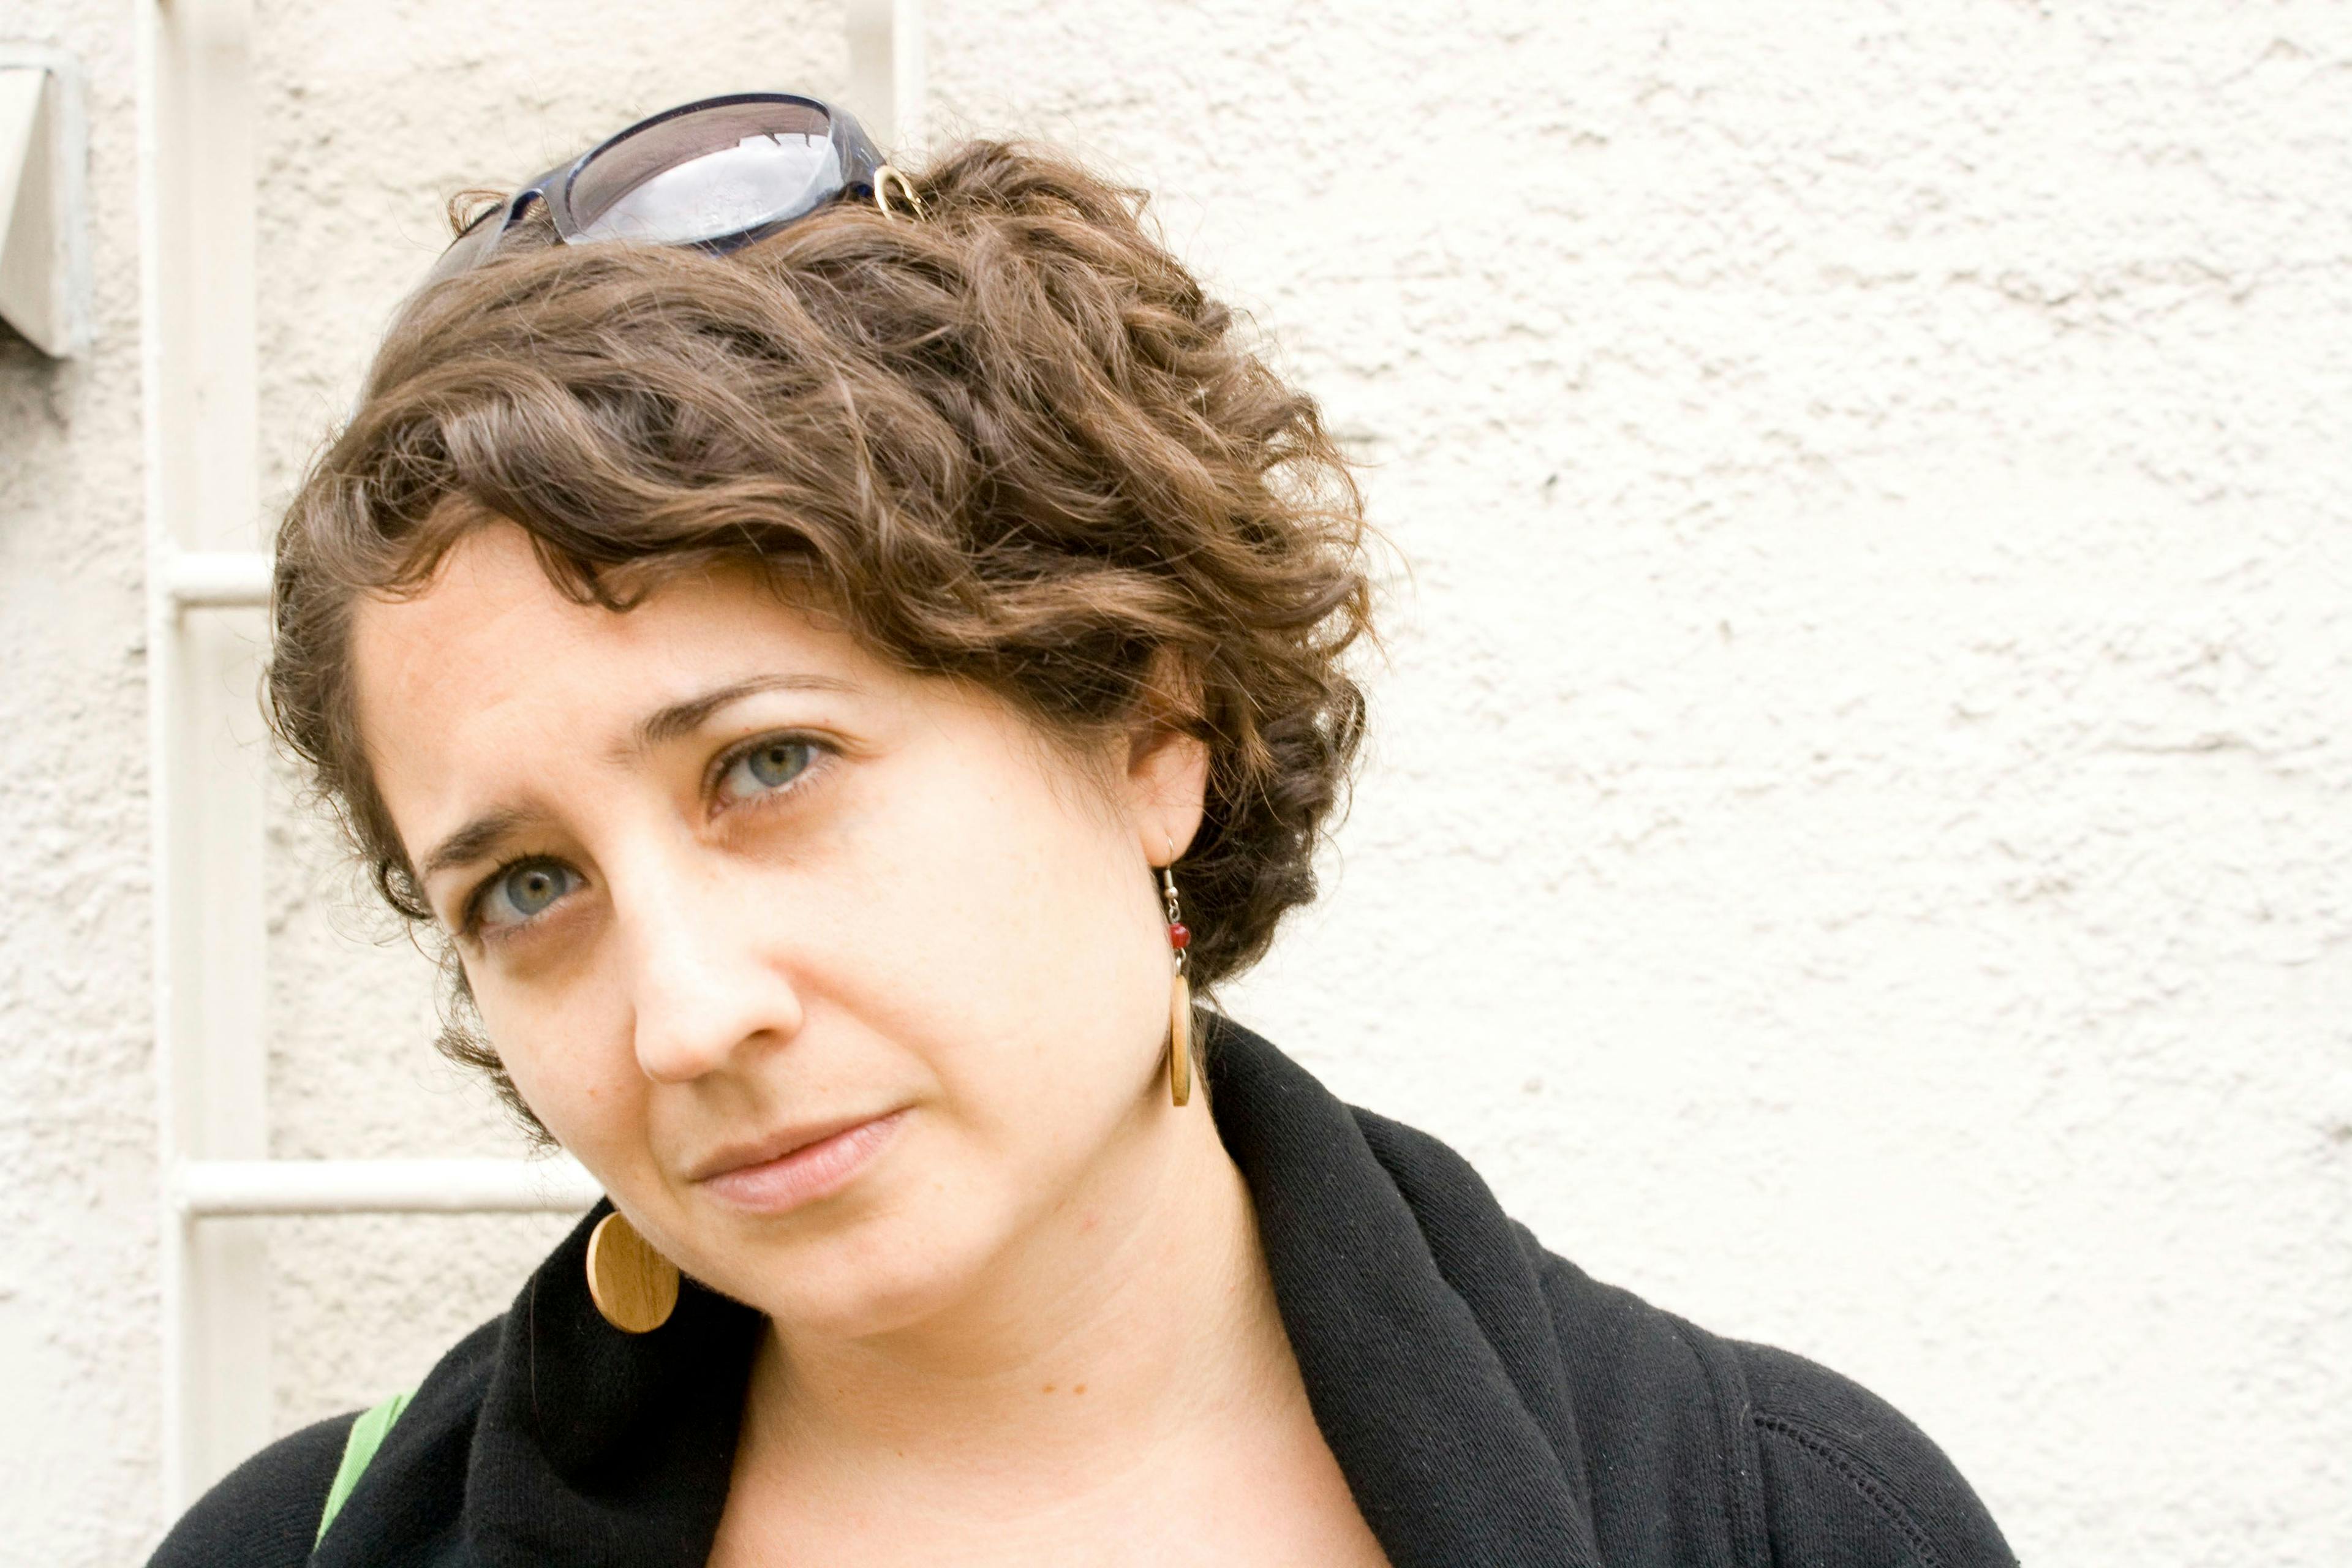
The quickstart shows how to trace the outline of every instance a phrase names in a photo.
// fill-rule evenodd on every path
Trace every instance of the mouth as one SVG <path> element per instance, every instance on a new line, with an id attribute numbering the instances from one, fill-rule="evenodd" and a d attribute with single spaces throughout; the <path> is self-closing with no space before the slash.
<path id="1" fill-rule="evenodd" d="M 725 1205 L 750 1213 L 774 1215 L 815 1201 L 845 1187 L 894 1136 L 907 1113 L 905 1108 L 881 1115 L 792 1129 L 751 1143 L 723 1149 L 698 1165 L 690 1174 L 698 1188 Z"/>

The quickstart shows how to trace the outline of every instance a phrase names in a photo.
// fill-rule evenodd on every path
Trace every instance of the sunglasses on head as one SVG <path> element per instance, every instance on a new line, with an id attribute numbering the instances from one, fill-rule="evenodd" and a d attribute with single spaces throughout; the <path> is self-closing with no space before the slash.
<path id="1" fill-rule="evenodd" d="M 919 217 L 923 211 L 909 180 L 887 163 L 852 115 L 814 99 L 782 93 L 741 93 L 694 100 L 639 121 L 571 160 L 532 178 L 479 215 L 454 239 L 424 280 L 426 286 L 479 265 L 496 252 L 500 237 L 541 204 L 563 244 L 614 240 L 643 244 L 692 246 L 718 255 L 748 245 L 840 198 L 872 199 L 887 215 L 893 188 Z"/>

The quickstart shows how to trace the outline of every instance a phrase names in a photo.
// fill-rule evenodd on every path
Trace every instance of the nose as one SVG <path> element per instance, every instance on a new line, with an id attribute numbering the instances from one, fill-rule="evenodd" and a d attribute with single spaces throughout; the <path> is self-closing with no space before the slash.
<path id="1" fill-rule="evenodd" d="M 640 857 L 609 884 L 633 1011 L 635 1053 L 642 1072 L 657 1082 L 686 1082 L 723 1068 L 746 1048 L 782 1043 L 799 1032 L 803 1017 L 800 998 L 789 976 L 782 937 L 772 916 L 773 900 L 758 899 L 726 870 L 698 864 L 709 853 L 686 845 L 674 854 Z"/>

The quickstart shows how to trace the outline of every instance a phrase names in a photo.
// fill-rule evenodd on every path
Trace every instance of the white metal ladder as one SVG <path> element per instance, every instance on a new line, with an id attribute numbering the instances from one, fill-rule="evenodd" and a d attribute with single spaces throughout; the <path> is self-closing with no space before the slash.
<path id="1" fill-rule="evenodd" d="M 569 1160 L 273 1160 L 268 1157 L 263 824 L 265 744 L 253 699 L 271 570 L 259 536 L 251 0 L 137 0 L 143 428 L 154 956 L 153 997 L 159 1128 L 163 1489 L 166 1520 L 271 1435 L 266 1252 L 255 1219 L 267 1215 L 373 1213 L 578 1212 L 601 1195 L 587 1173 Z M 850 101 L 882 146 L 915 144 L 922 100 L 921 0 L 849 0 Z"/>

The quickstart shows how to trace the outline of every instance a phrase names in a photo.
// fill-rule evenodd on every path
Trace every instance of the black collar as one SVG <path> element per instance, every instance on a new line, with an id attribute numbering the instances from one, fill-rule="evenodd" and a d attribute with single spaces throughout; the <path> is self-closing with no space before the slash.
<path id="1" fill-rule="evenodd" d="M 1278 1302 L 1315 1415 L 1364 1516 L 1396 1568 L 1598 1564 L 1591 1510 L 1559 1346 L 1530 1249 L 1470 1167 L 1434 1141 L 1343 1103 L 1268 1042 L 1219 1017 L 1206 1042 L 1211 1100 L 1220 1134 L 1252 1191 Z M 616 1333 L 599 1318 L 584 1289 L 584 1241 L 602 1205 L 541 1265 L 508 1314 L 451 1352 L 397 1423 L 314 1561 L 322 1568 L 399 1562 L 502 1568 L 702 1568 L 723 1508 L 759 1314 L 689 1284 L 670 1323 L 642 1338 Z"/>

